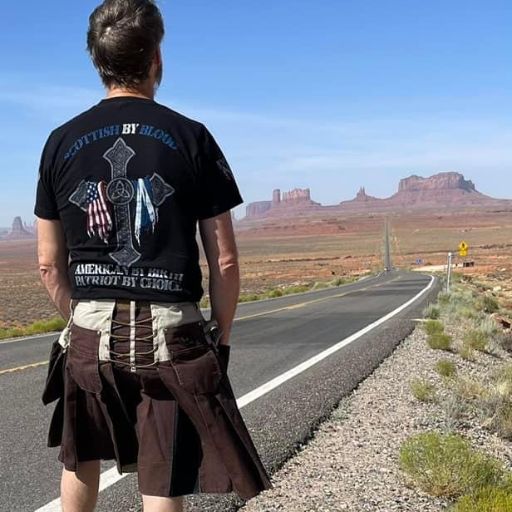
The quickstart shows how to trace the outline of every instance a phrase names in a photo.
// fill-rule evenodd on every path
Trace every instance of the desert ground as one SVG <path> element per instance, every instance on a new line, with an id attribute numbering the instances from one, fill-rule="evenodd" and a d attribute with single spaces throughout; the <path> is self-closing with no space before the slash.
<path id="1" fill-rule="evenodd" d="M 384 215 L 359 215 L 348 216 L 302 217 L 264 223 L 256 227 L 237 223 L 237 233 L 242 279 L 242 293 L 258 293 L 282 286 L 332 280 L 337 277 L 357 276 L 381 270 L 383 261 Z M 420 259 L 422 265 L 439 265 L 445 263 L 448 250 L 456 251 L 459 243 L 463 240 L 470 246 L 468 259 L 475 261 L 475 267 L 464 269 L 465 273 L 485 277 L 494 287 L 501 287 L 505 292 L 512 281 L 512 212 L 475 212 L 467 211 L 458 213 L 438 211 L 433 213 L 404 213 L 388 216 L 393 264 L 401 268 L 414 268 Z M 26 325 L 38 320 L 50 319 L 57 315 L 40 282 L 37 267 L 35 241 L 0 241 L 0 328 Z M 202 266 L 205 277 L 207 272 L 203 256 Z M 455 258 L 460 265 L 462 258 Z"/>

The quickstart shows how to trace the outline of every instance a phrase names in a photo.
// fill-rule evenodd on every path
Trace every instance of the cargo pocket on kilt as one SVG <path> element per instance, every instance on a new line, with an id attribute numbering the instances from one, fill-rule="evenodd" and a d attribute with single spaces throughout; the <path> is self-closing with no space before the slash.
<path id="1" fill-rule="evenodd" d="M 199 345 L 193 347 L 176 350 L 171 352 L 171 366 L 175 373 L 179 386 L 189 393 L 196 394 L 201 394 L 216 393 L 222 376 L 222 372 L 217 358 L 212 348 L 206 345 Z"/>
<path id="2" fill-rule="evenodd" d="M 44 405 L 47 405 L 57 400 L 58 401 L 52 415 L 48 434 L 47 445 L 53 447 L 60 445 L 62 438 L 64 414 L 64 369 L 66 358 L 66 353 L 57 339 L 53 342 L 50 353 L 48 370 L 45 384 L 41 398 Z"/>
<path id="3" fill-rule="evenodd" d="M 169 368 L 166 364 L 161 364 L 163 380 L 165 381 L 165 373 L 170 370 L 174 373 L 175 379 L 180 388 L 191 394 L 214 394 L 218 389 L 223 373 L 217 355 L 211 345 L 208 344 L 201 322 L 197 322 L 168 328 L 165 333 L 165 340 L 170 356 Z"/>
<path id="4" fill-rule="evenodd" d="M 88 392 L 97 394 L 102 391 L 102 383 L 99 370 L 98 350 L 100 335 L 97 331 L 80 327 L 73 323 L 70 329 L 70 342 L 67 355 L 66 366 L 72 378 L 79 388 Z"/>
<path id="5" fill-rule="evenodd" d="M 53 342 L 50 353 L 48 370 L 45 384 L 42 395 L 42 400 L 45 406 L 61 397 L 62 397 L 64 389 L 64 373 L 65 353 L 58 339 Z"/>

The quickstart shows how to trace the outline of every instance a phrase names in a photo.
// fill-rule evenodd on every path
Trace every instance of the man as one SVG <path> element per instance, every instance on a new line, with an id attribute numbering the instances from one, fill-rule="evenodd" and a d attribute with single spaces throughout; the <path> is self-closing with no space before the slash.
<path id="1" fill-rule="evenodd" d="M 205 127 L 157 103 L 153 98 L 163 76 L 160 46 L 165 31 L 160 12 L 152 0 L 105 0 L 91 15 L 87 41 L 92 60 L 106 88 L 106 98 L 51 133 L 42 154 L 35 210 L 38 221 L 38 255 L 42 279 L 52 299 L 69 323 L 53 347 L 43 402 L 58 400 L 50 426 L 49 446 L 61 445 L 59 459 L 64 465 L 61 484 L 61 499 L 64 512 L 82 512 L 95 510 L 101 460 L 115 459 L 119 472 L 136 471 L 145 512 L 181 511 L 183 494 L 235 491 L 246 500 L 271 485 L 241 417 L 227 375 L 230 333 L 239 293 L 239 271 L 230 210 L 242 201 L 235 179 L 219 147 Z M 197 224 L 208 262 L 211 318 L 207 323 L 197 305 L 203 293 L 196 235 Z"/>

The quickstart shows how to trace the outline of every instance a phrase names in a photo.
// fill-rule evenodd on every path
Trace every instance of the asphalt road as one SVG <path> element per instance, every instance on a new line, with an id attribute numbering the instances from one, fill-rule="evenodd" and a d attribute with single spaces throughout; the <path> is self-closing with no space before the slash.
<path id="1" fill-rule="evenodd" d="M 432 286 L 413 303 L 388 319 L 384 318 L 412 299 L 429 285 L 431 277 L 415 273 L 392 272 L 346 286 L 239 305 L 232 337 L 233 346 L 229 372 L 237 397 L 247 397 L 249 392 L 260 389 L 258 396 L 245 401 L 242 413 L 264 462 L 271 473 L 293 454 L 297 447 L 309 438 L 320 421 L 326 417 L 339 400 L 357 386 L 411 331 L 417 318 L 436 287 Z M 45 408 L 39 399 L 46 374 L 45 360 L 55 335 L 0 343 L 0 408 L 1 412 L 0 447 L 0 512 L 34 512 L 58 497 L 60 465 L 56 458 L 58 449 L 46 449 L 47 429 L 53 406 Z M 140 507 L 134 475 L 130 475 L 104 490 L 100 495 L 97 511 L 139 511 Z M 189 510 L 227 511 L 236 510 L 241 503 L 234 495 L 222 496 L 207 496 L 191 499 Z M 264 395 L 260 387 L 323 352 L 322 359 L 283 382 L 274 382 L 274 388 Z M 324 351 L 337 344 L 340 348 L 327 356 Z M 111 468 L 113 463 L 104 463 L 104 470 Z M 351 337 L 346 344 L 339 342 Z M 367 332 L 355 335 L 365 328 Z"/>

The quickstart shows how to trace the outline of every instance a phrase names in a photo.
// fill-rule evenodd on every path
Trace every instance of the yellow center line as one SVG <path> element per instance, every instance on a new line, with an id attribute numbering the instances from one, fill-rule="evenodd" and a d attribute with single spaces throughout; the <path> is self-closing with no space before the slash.
<path id="1" fill-rule="evenodd" d="M 8 369 L 2 370 L 0 370 L 0 375 L 17 372 L 20 371 L 27 369 L 39 367 L 43 366 L 48 364 L 48 361 L 43 361 L 39 362 L 26 365 Z"/>
<path id="2" fill-rule="evenodd" d="M 401 278 L 397 277 L 385 282 L 370 286 L 361 288 L 356 290 L 349 291 L 338 294 L 311 300 L 275 309 L 253 314 L 235 318 L 235 322 L 238 321 L 254 318 L 274 313 L 288 310 L 297 309 L 313 303 L 329 300 L 335 298 L 339 298 L 351 294 L 369 290 L 371 288 L 377 287 L 394 282 Z"/>
<path id="3" fill-rule="evenodd" d="M 283 311 L 297 309 L 314 303 L 332 299 L 335 298 L 339 298 L 353 293 L 363 291 L 365 291 L 369 288 L 362 288 L 357 290 L 329 296 L 300 303 L 295 304 L 288 306 L 283 307 L 272 310 L 264 311 L 262 312 L 235 318 L 235 321 L 245 320 L 270 314 Z"/>

